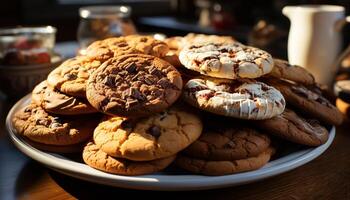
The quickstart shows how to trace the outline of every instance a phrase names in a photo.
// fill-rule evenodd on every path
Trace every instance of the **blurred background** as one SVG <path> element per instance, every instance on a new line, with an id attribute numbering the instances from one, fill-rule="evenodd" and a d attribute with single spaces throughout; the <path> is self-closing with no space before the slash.
<path id="1" fill-rule="evenodd" d="M 14 52 L 6 52 L 1 54 L 3 64 L 30 64 L 28 60 L 34 63 L 49 63 L 50 68 L 46 67 L 36 73 L 30 68 L 0 67 L 0 79 L 6 79 L 12 87 L 0 84 L 0 89 L 10 91 L 18 96 L 31 90 L 34 84 L 43 79 L 49 71 L 55 67 L 64 59 L 74 56 L 95 40 L 113 36 L 133 34 L 137 32 L 143 34 L 152 34 L 159 33 L 163 36 L 185 35 L 191 32 L 198 33 L 222 35 L 229 35 L 243 43 L 263 49 L 271 53 L 273 57 L 287 59 L 287 45 L 290 20 L 282 14 L 282 8 L 288 5 L 313 4 L 329 4 L 345 6 L 346 15 L 349 15 L 350 7 L 350 0 L 267 0 L 263 1 L 255 0 L 143 0 L 3 0 L 0 9 L 0 29 L 24 26 L 43 26 L 50 25 L 58 29 L 49 28 L 56 40 L 50 47 L 54 46 L 53 52 L 62 56 L 59 61 L 53 62 L 52 52 L 47 55 L 42 52 L 30 52 L 22 55 Z M 106 10 L 97 12 L 93 11 L 83 12 L 79 8 L 90 6 L 106 6 L 110 9 L 112 5 L 124 5 L 115 18 L 111 18 Z M 39 44 L 36 40 L 16 40 L 14 46 L 25 47 L 29 49 Z M 343 49 L 350 44 L 350 26 L 346 25 L 342 30 L 343 42 Z M 341 79 L 350 79 L 350 72 Z M 13 88 L 25 88 L 21 91 L 14 90 Z M 347 64 L 350 70 L 350 55 Z M 101 15 L 90 17 L 91 13 Z M 25 69 L 29 72 L 24 75 Z M 19 84 L 26 87 L 18 87 Z M 13 45 L 6 45 L 12 48 Z"/>
<path id="2" fill-rule="evenodd" d="M 247 42 L 249 34 L 260 21 L 264 20 L 269 24 L 276 26 L 279 33 L 273 33 L 282 35 L 289 29 L 289 22 L 287 18 L 281 14 L 281 10 L 285 5 L 308 4 L 336 4 L 345 6 L 348 14 L 350 7 L 350 0 L 267 0 L 263 1 L 255 0 L 237 0 L 233 1 L 227 0 L 5 0 L 0 7 L 0 25 L 2 28 L 20 25 L 51 25 L 57 27 L 58 31 L 56 37 L 58 42 L 63 41 L 76 40 L 77 29 L 79 22 L 79 7 L 91 5 L 129 5 L 132 9 L 132 19 L 139 32 L 162 32 L 169 36 L 174 35 L 183 35 L 189 32 L 193 32 L 224 35 L 231 35 L 243 42 Z M 343 30 L 348 31 L 349 27 Z M 260 24 L 260 28 L 265 24 Z"/>

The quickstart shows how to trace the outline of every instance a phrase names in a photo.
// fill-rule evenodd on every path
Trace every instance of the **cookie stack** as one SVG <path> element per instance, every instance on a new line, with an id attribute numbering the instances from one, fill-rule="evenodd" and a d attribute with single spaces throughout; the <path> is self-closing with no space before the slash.
<path id="1" fill-rule="evenodd" d="M 321 124 L 339 124 L 342 120 L 341 114 L 323 95 L 323 91 L 315 83 L 313 76 L 300 67 L 291 65 L 283 60 L 273 59 L 270 54 L 262 50 L 241 44 L 230 37 L 190 34 L 184 37 L 169 38 L 164 42 L 145 36 L 136 35 L 106 39 L 92 43 L 86 50 L 86 54 L 69 59 L 50 73 L 46 80 L 36 86 L 32 93 L 32 103 L 14 115 L 13 123 L 18 133 L 36 148 L 52 152 L 65 153 L 80 152 L 87 165 L 105 172 L 123 175 L 137 175 L 154 173 L 162 170 L 175 161 L 176 165 L 190 172 L 208 175 L 222 175 L 254 170 L 263 166 L 270 160 L 275 151 L 268 133 L 302 145 L 319 146 L 328 140 L 328 131 Z"/>
<path id="2" fill-rule="evenodd" d="M 177 53 L 180 63 L 188 70 L 199 72 L 201 75 L 193 75 L 187 78 L 187 82 L 184 87 L 183 98 L 187 103 L 199 109 L 223 116 L 249 121 L 248 125 L 238 126 L 242 121 L 228 125 L 205 127 L 201 137 L 178 157 L 177 165 L 189 171 L 210 175 L 217 175 L 228 174 L 260 167 L 266 163 L 274 151 L 271 147 L 267 147 L 258 142 L 251 142 L 261 149 L 259 153 L 251 155 L 243 154 L 238 155 L 233 152 L 246 152 L 243 148 L 239 148 L 240 144 L 238 137 L 245 141 L 251 141 L 237 134 L 237 129 L 247 133 L 260 130 L 293 142 L 310 146 L 317 146 L 326 142 L 328 138 L 328 132 L 324 125 L 339 125 L 342 121 L 342 115 L 323 95 L 325 91 L 321 90 L 315 82 L 314 77 L 302 67 L 293 65 L 283 60 L 272 58 L 270 54 L 257 48 L 246 46 L 227 37 L 214 36 L 206 37 L 202 35 L 197 36 L 192 34 L 181 38 L 177 37 L 167 39 L 173 52 Z M 226 144 L 235 140 L 233 147 L 228 149 Z M 225 135 L 226 143 L 219 138 Z M 224 130 L 217 128 L 224 126 Z M 196 43 L 191 43 L 194 39 Z"/>

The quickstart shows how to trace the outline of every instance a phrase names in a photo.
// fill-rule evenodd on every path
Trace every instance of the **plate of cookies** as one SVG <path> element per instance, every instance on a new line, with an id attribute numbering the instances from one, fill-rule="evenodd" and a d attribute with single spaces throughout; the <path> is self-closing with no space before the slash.
<path id="1" fill-rule="evenodd" d="M 6 125 L 11 139 L 18 149 L 31 158 L 58 172 L 83 180 L 118 187 L 147 190 L 200 190 L 234 186 L 260 180 L 286 172 L 309 162 L 322 154 L 331 144 L 335 136 L 335 125 L 342 124 L 343 116 L 332 103 L 333 99 L 327 90 L 316 83 L 314 77 L 302 67 L 290 64 L 286 61 L 274 58 L 266 51 L 243 44 L 228 36 L 205 35 L 192 33 L 185 36 L 168 38 L 163 41 L 157 40 L 149 36 L 135 35 L 111 38 L 94 42 L 86 49 L 86 53 L 67 60 L 51 72 L 46 80 L 37 85 L 32 92 L 16 103 L 7 116 Z"/>

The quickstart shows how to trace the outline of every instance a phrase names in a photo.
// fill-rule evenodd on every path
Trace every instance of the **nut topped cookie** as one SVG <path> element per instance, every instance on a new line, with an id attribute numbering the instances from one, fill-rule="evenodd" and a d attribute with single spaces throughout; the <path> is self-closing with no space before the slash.
<path id="1" fill-rule="evenodd" d="M 268 79 L 267 82 L 281 91 L 288 103 L 301 110 L 300 111 L 311 115 L 319 120 L 328 124 L 339 125 L 343 122 L 343 117 L 340 111 L 325 98 L 322 95 L 312 91 L 301 85 L 281 80 L 272 79 Z"/>
<path id="2" fill-rule="evenodd" d="M 55 145 L 70 145 L 80 143 L 89 139 L 92 135 L 94 129 L 99 121 L 98 117 L 94 116 L 87 115 L 78 117 L 67 117 L 48 114 L 46 111 L 39 106 L 35 104 L 30 104 L 23 109 L 16 113 L 13 119 L 13 124 L 17 131 L 17 133 L 26 137 L 35 142 L 46 144 Z"/>
<path id="3" fill-rule="evenodd" d="M 168 63 L 156 57 L 147 55 L 137 54 L 129 54 L 108 60 L 95 71 L 89 78 L 87 86 L 87 98 L 91 104 L 93 106 L 100 111 L 111 115 L 133 117 L 137 117 L 150 115 L 156 112 L 160 112 L 164 110 L 176 101 L 181 92 L 182 86 L 182 79 L 180 73 L 172 66 Z"/>
<path id="4" fill-rule="evenodd" d="M 251 119 L 256 120 L 272 118 L 282 113 L 285 107 L 285 102 L 284 98 L 280 92 L 274 88 L 264 83 L 251 80 L 239 80 L 234 81 L 226 79 L 218 79 L 207 77 L 199 77 L 188 81 L 184 88 L 183 96 L 185 101 L 194 106 L 199 108 L 216 114 L 238 118 L 243 119 Z"/>
<path id="5" fill-rule="evenodd" d="M 48 76 L 47 81 L 50 86 L 57 89 L 63 93 L 76 97 L 81 97 L 86 98 L 86 82 L 92 72 L 96 69 L 102 64 L 102 60 L 94 59 L 89 58 L 85 56 L 78 56 L 80 57 L 71 58 L 64 62 L 50 73 Z"/>
<path id="6" fill-rule="evenodd" d="M 150 36 L 130 35 L 131 36 L 109 38 L 107 39 L 94 42 L 86 49 L 85 55 L 89 57 L 96 58 L 104 60 L 117 56 L 127 54 L 145 54 L 152 55 L 158 57 L 164 57 L 170 49 L 164 42 L 157 40 Z"/>
<path id="7" fill-rule="evenodd" d="M 145 118 L 137 119 L 130 119 L 119 117 L 106 117 L 97 127 L 94 132 L 94 142 L 101 150 L 112 156 L 124 158 L 131 160 L 140 161 L 152 160 L 167 157 L 173 155 L 187 147 L 199 137 L 202 131 L 202 124 L 200 119 L 195 115 L 179 109 L 172 108 L 164 112 L 156 114 Z"/>
<path id="8" fill-rule="evenodd" d="M 313 119 L 306 119 L 298 115 L 293 111 L 289 109 L 285 109 L 285 110 L 282 114 L 271 119 L 257 121 L 255 122 L 258 126 L 272 134 L 293 142 L 305 145 L 312 146 L 318 146 L 325 143 L 328 139 L 329 134 L 326 128 L 323 127 L 317 120 Z"/>
<path id="9" fill-rule="evenodd" d="M 240 126 L 233 123 L 231 125 L 225 124 L 219 124 L 215 126 L 209 127 L 205 125 L 205 128 L 200 138 L 193 143 L 185 149 L 184 153 L 192 157 L 204 159 L 209 160 L 235 160 L 250 157 L 256 156 L 265 151 L 270 145 L 270 140 L 268 136 L 257 131 L 251 128 Z"/>
<path id="10" fill-rule="evenodd" d="M 268 73 L 273 69 L 273 60 L 270 54 L 262 50 L 252 47 L 244 45 L 238 42 L 233 43 L 213 43 L 195 44 L 189 45 L 182 49 L 179 56 L 181 63 L 187 68 L 201 73 L 205 75 L 213 77 L 230 79 L 247 78 L 256 78 Z"/>
<path id="11" fill-rule="evenodd" d="M 315 80 L 312 74 L 309 73 L 306 69 L 301 67 L 297 65 L 292 65 L 287 61 L 279 59 L 274 59 L 274 66 L 272 70 L 267 76 L 271 76 L 276 78 L 280 78 L 288 80 L 307 85 L 311 85 L 315 84 Z"/>
<path id="12" fill-rule="evenodd" d="M 62 93 L 55 89 L 49 86 L 45 80 L 35 87 L 32 93 L 32 99 L 33 103 L 39 105 L 43 108 L 48 112 L 56 114 L 65 115 L 75 115 L 93 113 L 97 112 L 97 110 L 89 104 L 89 103 L 86 99 L 73 97 Z"/>

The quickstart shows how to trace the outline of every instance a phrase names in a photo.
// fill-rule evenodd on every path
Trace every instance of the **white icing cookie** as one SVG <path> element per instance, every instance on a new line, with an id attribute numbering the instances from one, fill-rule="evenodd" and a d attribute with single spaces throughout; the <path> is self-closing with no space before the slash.
<path id="1" fill-rule="evenodd" d="M 273 67 L 273 60 L 270 54 L 260 49 L 244 45 L 238 42 L 231 43 L 208 43 L 188 45 L 180 51 L 179 58 L 180 62 L 187 68 L 212 77 L 232 79 L 245 78 L 257 78 L 270 72 Z"/>
<path id="2" fill-rule="evenodd" d="M 198 78 L 189 80 L 185 86 L 185 90 L 183 96 L 186 102 L 201 109 L 217 114 L 227 116 L 243 119 L 255 119 L 253 120 L 268 119 L 280 114 L 285 110 L 285 100 L 281 93 L 276 89 L 261 82 L 250 80 L 233 81 L 225 79 L 217 79 L 206 77 L 200 77 Z"/>

